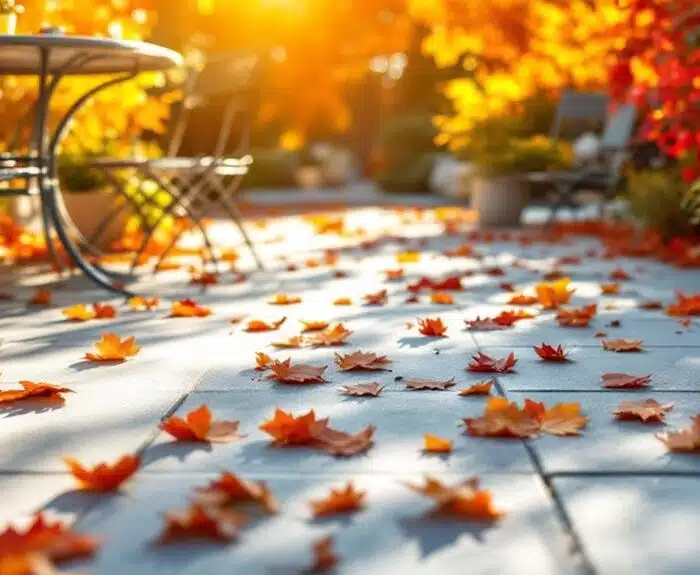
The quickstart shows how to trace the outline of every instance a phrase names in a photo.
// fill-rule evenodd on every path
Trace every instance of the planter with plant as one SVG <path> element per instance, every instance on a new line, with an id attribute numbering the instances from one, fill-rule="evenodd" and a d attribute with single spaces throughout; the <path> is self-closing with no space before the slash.
<path id="1" fill-rule="evenodd" d="M 22 6 L 17 4 L 15 0 L 0 0 L 0 33 L 5 34 L 15 34 L 17 25 L 18 16 L 23 13 L 24 10 Z"/>

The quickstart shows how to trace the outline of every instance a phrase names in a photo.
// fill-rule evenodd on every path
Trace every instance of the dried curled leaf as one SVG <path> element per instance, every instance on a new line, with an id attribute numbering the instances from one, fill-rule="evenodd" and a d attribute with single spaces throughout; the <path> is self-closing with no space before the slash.
<path id="1" fill-rule="evenodd" d="M 387 290 L 381 290 L 378 292 L 364 295 L 365 305 L 385 305 L 388 301 L 388 294 Z"/>
<path id="2" fill-rule="evenodd" d="M 210 308 L 198 305 L 197 302 L 191 299 L 184 299 L 172 303 L 170 317 L 174 318 L 176 317 L 189 318 L 194 317 L 201 318 L 209 316 L 212 312 Z"/>
<path id="3" fill-rule="evenodd" d="M 439 316 L 438 318 L 430 318 L 418 319 L 419 331 L 422 335 L 433 337 L 447 337 L 444 335 L 448 328 L 444 324 Z"/>
<path id="4" fill-rule="evenodd" d="M 255 369 L 259 371 L 263 371 L 269 368 L 273 361 L 273 359 L 268 355 L 262 352 L 256 352 L 256 365 Z"/>
<path id="5" fill-rule="evenodd" d="M 434 500 L 437 505 L 431 514 L 444 515 L 466 520 L 489 522 L 493 521 L 502 516 L 503 512 L 494 507 L 491 492 L 480 489 L 480 481 L 476 476 L 453 486 L 446 486 L 441 481 L 427 476 L 424 485 L 404 484 L 411 490 Z"/>
<path id="6" fill-rule="evenodd" d="M 292 365 L 291 358 L 284 361 L 274 360 L 269 366 L 272 371 L 268 378 L 275 379 L 282 383 L 302 384 L 311 383 L 323 383 L 327 380 L 323 379 L 323 374 L 327 366 L 317 367 L 305 364 L 298 364 Z"/>
<path id="7" fill-rule="evenodd" d="M 495 379 L 490 379 L 477 382 L 469 387 L 459 391 L 459 396 L 482 395 L 489 395 L 493 386 L 495 383 Z"/>
<path id="8" fill-rule="evenodd" d="M 299 348 L 303 346 L 306 340 L 303 336 L 293 336 L 283 340 L 270 343 L 274 347 L 284 349 L 288 349 Z"/>
<path id="9" fill-rule="evenodd" d="M 398 281 L 403 280 L 404 276 L 404 272 L 403 268 L 398 268 L 396 269 L 388 269 L 384 271 L 387 281 Z"/>
<path id="10" fill-rule="evenodd" d="M 343 386 L 341 391 L 344 395 L 353 396 L 367 396 L 378 397 L 384 386 L 379 383 L 375 382 L 371 383 L 350 385 Z"/>
<path id="11" fill-rule="evenodd" d="M 72 389 L 67 388 L 47 383 L 36 383 L 24 380 L 19 382 L 23 389 L 19 390 L 0 391 L 0 404 L 6 404 L 29 399 L 39 399 L 39 398 L 63 403 L 65 399 L 62 394 L 65 393 L 73 393 Z"/>
<path id="12" fill-rule="evenodd" d="M 163 545 L 182 540 L 199 539 L 226 543 L 231 541 L 237 537 L 246 520 L 244 515 L 211 507 L 207 507 L 197 503 L 192 503 L 186 510 L 166 512 L 164 516 L 164 526 L 161 534 L 156 541 L 156 545 Z"/>
<path id="13" fill-rule="evenodd" d="M 307 332 L 314 332 L 324 330 L 329 326 L 329 322 L 325 321 L 310 321 L 300 320 L 303 326 L 302 332 L 306 333 Z"/>
<path id="14" fill-rule="evenodd" d="M 508 329 L 509 325 L 503 324 L 498 322 L 493 318 L 481 318 L 478 315 L 475 320 L 465 320 L 466 328 L 471 331 L 494 331 Z"/>
<path id="15" fill-rule="evenodd" d="M 651 381 L 651 375 L 638 376 L 622 373 L 606 373 L 602 375 L 602 386 L 608 388 L 638 388 L 647 387 Z"/>
<path id="16" fill-rule="evenodd" d="M 137 296 L 135 296 L 126 301 L 131 309 L 137 311 L 150 310 L 154 309 L 158 307 L 160 301 L 158 297 L 149 298 Z"/>
<path id="17" fill-rule="evenodd" d="M 599 285 L 601 290 L 601 295 L 615 295 L 619 294 L 621 287 L 620 283 L 603 283 Z"/>
<path id="18" fill-rule="evenodd" d="M 235 420 L 227 421 L 214 421 L 211 411 L 205 404 L 188 413 L 184 419 L 177 416 L 172 416 L 160 423 L 160 428 L 178 441 L 216 443 L 226 443 L 242 438 L 238 435 L 239 421 Z"/>
<path id="19" fill-rule="evenodd" d="M 568 302 L 575 290 L 569 288 L 570 280 L 567 276 L 551 283 L 543 282 L 536 285 L 536 292 L 539 303 L 546 309 L 555 309 Z"/>
<path id="20" fill-rule="evenodd" d="M 351 298 L 347 297 L 338 297 L 340 298 L 336 298 L 333 302 L 333 305 L 340 306 L 345 306 L 352 305 L 352 301 Z"/>
<path id="21" fill-rule="evenodd" d="M 78 482 L 81 489 L 98 492 L 106 492 L 115 491 L 135 473 L 140 466 L 141 458 L 130 455 L 126 455 L 121 458 L 113 465 L 101 463 L 90 469 L 84 467 L 75 459 L 66 457 L 64 460 L 70 472 Z"/>
<path id="22" fill-rule="evenodd" d="M 642 351 L 643 342 L 642 340 L 620 339 L 616 339 L 612 340 L 602 340 L 602 346 L 604 350 L 619 352 L 638 352 Z"/>
<path id="23" fill-rule="evenodd" d="M 455 385 L 454 378 L 447 380 L 412 379 L 405 379 L 406 390 L 414 391 L 419 390 L 431 390 L 444 391 Z"/>
<path id="24" fill-rule="evenodd" d="M 495 359 L 483 353 L 479 352 L 476 356 L 473 356 L 471 361 L 467 367 L 467 371 L 478 372 L 492 372 L 507 373 L 512 372 L 513 368 L 517 364 L 517 359 L 514 353 L 510 353 L 506 358 Z"/>
<path id="25" fill-rule="evenodd" d="M 526 306 L 533 305 L 539 303 L 539 300 L 537 296 L 530 296 L 520 293 L 514 295 L 508 300 L 507 304 L 512 305 L 517 305 Z"/>
<path id="26" fill-rule="evenodd" d="M 450 305 L 454 304 L 454 299 L 452 295 L 448 293 L 444 292 L 435 292 L 431 294 L 431 302 L 435 304 L 444 305 Z"/>
<path id="27" fill-rule="evenodd" d="M 425 433 L 424 436 L 424 451 L 431 453 L 448 453 L 452 452 L 452 441 L 441 438 L 441 437 Z"/>
<path id="28" fill-rule="evenodd" d="M 259 505 L 270 515 L 278 512 L 279 506 L 277 501 L 267 485 L 264 481 L 247 481 L 235 474 L 225 471 L 216 479 L 212 481 L 205 487 L 196 488 L 194 498 L 196 502 L 204 506 L 229 507 L 242 503 L 253 503 Z"/>
<path id="29" fill-rule="evenodd" d="M 332 327 L 314 334 L 310 337 L 309 342 L 312 346 L 335 346 L 344 345 L 347 341 L 348 338 L 354 331 L 346 329 L 342 322 Z"/>
<path id="30" fill-rule="evenodd" d="M 331 488 L 330 492 L 326 498 L 319 500 L 312 500 L 310 503 L 314 517 L 334 515 L 334 514 L 351 512 L 361 510 L 366 496 L 366 492 L 355 488 L 352 482 L 348 482 L 344 487 L 339 489 Z"/>
<path id="31" fill-rule="evenodd" d="M 567 353 L 561 345 L 559 345 L 555 348 L 543 342 L 540 347 L 535 346 L 534 348 L 538 356 L 544 361 L 557 362 L 567 362 L 568 361 Z"/>
<path id="32" fill-rule="evenodd" d="M 334 540 L 332 536 L 328 536 L 315 541 L 312 546 L 313 563 L 306 572 L 311 573 L 325 573 L 335 569 L 339 562 L 339 557 L 334 550 Z"/>
<path id="33" fill-rule="evenodd" d="M 623 402 L 616 408 L 611 411 L 618 420 L 639 420 L 645 423 L 658 423 L 663 421 L 666 414 L 673 409 L 673 403 L 662 404 L 653 399 L 647 399 L 643 401 L 631 402 Z"/>
<path id="34" fill-rule="evenodd" d="M 316 442 L 315 447 L 320 450 L 335 456 L 351 456 L 366 451 L 371 447 L 373 443 L 372 439 L 376 428 L 372 424 L 355 434 L 351 434 L 341 431 L 332 429 L 324 425 L 320 426 L 315 426 L 313 431 Z"/>
<path id="35" fill-rule="evenodd" d="M 663 309 L 663 302 L 656 300 L 649 300 L 638 303 L 638 309 L 649 310 L 658 310 Z"/>
<path id="36" fill-rule="evenodd" d="M 385 367 L 392 362 L 385 356 L 381 356 L 371 352 L 356 351 L 350 354 L 343 355 L 335 353 L 335 361 L 340 371 L 349 371 L 366 370 L 370 371 L 385 370 L 389 368 Z"/>
<path id="37" fill-rule="evenodd" d="M 302 298 L 298 296 L 290 296 L 285 293 L 278 293 L 271 299 L 267 302 L 272 305 L 292 305 L 297 304 L 302 302 Z"/>
<path id="38" fill-rule="evenodd" d="M 113 333 L 107 333 L 102 335 L 102 339 L 95 344 L 98 353 L 87 353 L 84 359 L 94 362 L 123 362 L 129 357 L 137 355 L 141 348 L 135 344 L 135 337 L 132 336 L 123 340 L 117 335 Z"/>
<path id="39" fill-rule="evenodd" d="M 692 422 L 690 426 L 679 430 L 657 435 L 657 438 L 663 442 L 669 450 L 679 452 L 700 452 L 700 413 L 691 419 Z"/>
<path id="40" fill-rule="evenodd" d="M 247 332 L 261 332 L 274 331 L 278 329 L 288 318 L 284 317 L 279 320 L 272 322 L 266 322 L 259 320 L 252 320 L 247 323 L 245 330 Z"/>

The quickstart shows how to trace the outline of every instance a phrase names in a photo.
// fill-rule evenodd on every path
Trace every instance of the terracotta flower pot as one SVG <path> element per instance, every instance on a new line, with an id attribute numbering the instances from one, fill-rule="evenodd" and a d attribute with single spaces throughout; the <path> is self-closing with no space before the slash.
<path id="1" fill-rule="evenodd" d="M 98 190 L 96 191 L 74 193 L 63 191 L 62 196 L 65 207 L 70 217 L 88 241 L 102 224 L 105 218 L 116 210 L 117 205 L 111 195 Z M 114 241 L 119 239 L 123 233 L 130 213 L 129 209 L 123 209 L 95 239 L 94 244 L 102 250 L 109 250 Z"/>
<path id="2" fill-rule="evenodd" d="M 521 215 L 529 200 L 529 187 L 526 181 L 516 175 L 490 178 L 475 177 L 473 182 L 472 189 L 472 207 L 478 212 L 480 224 L 486 226 L 515 226 L 519 224 Z"/>

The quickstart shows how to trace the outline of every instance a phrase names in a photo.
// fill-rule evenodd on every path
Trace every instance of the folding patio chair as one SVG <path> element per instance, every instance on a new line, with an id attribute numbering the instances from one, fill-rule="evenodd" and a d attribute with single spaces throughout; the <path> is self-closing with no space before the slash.
<path id="1" fill-rule="evenodd" d="M 599 192 L 601 196 L 601 216 L 603 215 L 606 202 L 614 197 L 618 190 L 622 177 L 622 169 L 636 125 L 637 111 L 633 105 L 623 105 L 607 118 L 602 136 L 598 159 L 594 164 L 565 171 L 538 172 L 526 174 L 526 179 L 531 182 L 549 184 L 554 188 L 556 195 L 549 221 L 550 224 L 554 222 L 557 212 L 563 207 L 574 207 L 573 196 L 576 191 L 582 190 Z M 594 110 L 592 104 L 589 109 Z"/>
<path id="2" fill-rule="evenodd" d="M 243 178 L 252 163 L 250 152 L 251 110 L 250 95 L 254 74 L 258 63 L 257 57 L 237 54 L 223 54 L 208 58 L 202 69 L 191 71 L 183 87 L 183 96 L 173 116 L 169 139 L 164 157 L 156 159 L 136 158 L 120 159 L 100 158 L 86 164 L 104 170 L 114 192 L 127 200 L 100 223 L 95 234 L 87 240 L 93 245 L 98 236 L 123 209 L 130 208 L 139 218 L 144 237 L 140 248 L 134 256 L 131 267 L 131 273 L 141 261 L 142 256 L 160 225 L 169 217 L 184 217 L 197 227 L 202 234 L 211 263 L 217 265 L 217 257 L 203 221 L 216 208 L 222 208 L 237 226 L 259 269 L 263 269 L 263 264 L 244 225 L 242 216 L 236 203 L 236 196 Z M 189 130 L 197 126 L 196 113 L 210 111 L 212 107 L 221 108 L 221 114 L 202 140 L 189 138 Z M 160 207 L 150 194 L 138 193 L 149 181 L 168 196 L 168 205 Z M 140 184 L 136 194 L 128 189 L 128 179 L 119 177 L 117 172 L 134 171 Z M 160 255 L 155 270 L 176 245 L 184 230 L 175 233 L 170 243 Z M 182 154 L 181 150 L 186 140 L 197 154 Z M 154 221 L 146 216 L 150 208 L 155 208 L 160 214 Z"/>

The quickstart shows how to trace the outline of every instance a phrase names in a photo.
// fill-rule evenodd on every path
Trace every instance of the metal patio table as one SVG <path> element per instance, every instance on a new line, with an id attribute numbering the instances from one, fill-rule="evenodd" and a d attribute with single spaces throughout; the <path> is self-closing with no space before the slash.
<path id="1" fill-rule="evenodd" d="M 93 281 L 108 290 L 126 296 L 132 295 L 109 273 L 84 257 L 79 246 L 71 236 L 71 221 L 62 213 L 57 168 L 57 158 L 61 142 L 66 134 L 75 115 L 95 94 L 107 88 L 132 79 L 142 72 L 162 71 L 182 64 L 182 57 L 177 52 L 146 42 L 124 41 L 106 38 L 70 36 L 55 32 L 33 35 L 0 35 L 0 75 L 38 76 L 39 84 L 38 97 L 34 109 L 33 128 L 28 153 L 21 155 L 5 154 L 0 157 L 0 181 L 23 179 L 29 182 L 25 194 L 40 196 L 42 221 L 48 247 L 55 261 L 59 262 L 51 234 L 54 229 L 59 240 L 78 268 Z M 88 90 L 71 105 L 53 130 L 49 125 L 48 119 L 53 94 L 61 81 L 67 76 L 106 75 L 112 76 Z"/>

